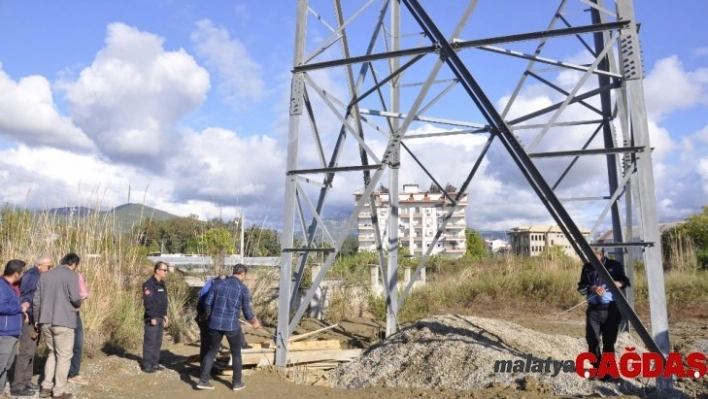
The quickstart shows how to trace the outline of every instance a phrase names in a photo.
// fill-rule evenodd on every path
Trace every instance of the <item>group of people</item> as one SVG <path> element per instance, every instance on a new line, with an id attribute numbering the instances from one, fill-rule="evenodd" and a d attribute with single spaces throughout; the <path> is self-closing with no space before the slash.
<path id="1" fill-rule="evenodd" d="M 50 255 L 39 255 L 33 267 L 25 272 L 26 262 L 18 259 L 10 260 L 5 266 L 0 287 L 0 317 L 5 318 L 0 325 L 0 387 L 4 388 L 11 370 L 10 392 L 12 396 L 34 396 L 39 389 L 39 398 L 51 397 L 66 399 L 73 397 L 67 390 L 67 384 L 88 385 L 87 381 L 79 375 L 83 343 L 83 327 L 80 316 L 81 303 L 88 298 L 89 293 L 84 277 L 76 271 L 80 263 L 80 257 L 74 253 L 68 253 L 61 260 L 59 266 L 55 267 L 53 259 Z M 32 383 L 34 360 L 40 338 L 44 339 L 48 352 L 41 385 Z M 3 392 L 0 398 L 9 398 Z"/>
<path id="2" fill-rule="evenodd" d="M 225 336 L 230 346 L 233 372 L 232 383 L 233 392 L 245 388 L 242 377 L 242 365 L 241 348 L 247 346 L 239 319 L 241 314 L 255 330 L 262 326 L 251 308 L 250 293 L 244 282 L 249 269 L 244 265 L 238 264 L 233 267 L 231 276 L 222 275 L 209 281 L 201 291 L 197 307 L 197 323 L 200 329 L 201 344 L 199 357 L 200 363 L 200 379 L 195 388 L 211 390 L 215 387 L 210 383 L 212 367 L 220 349 L 222 340 Z M 168 296 L 164 280 L 169 272 L 168 264 L 160 261 L 155 263 L 153 276 L 143 284 L 144 314 L 144 338 L 141 368 L 145 373 L 153 373 L 164 368 L 160 363 L 160 352 L 164 327 L 170 322 L 167 315 L 168 305 Z"/>
<path id="3" fill-rule="evenodd" d="M 18 259 L 10 260 L 5 266 L 0 287 L 0 316 L 5 319 L 0 324 L 0 387 L 4 387 L 12 370 L 10 386 L 12 396 L 33 396 L 39 389 L 39 398 L 72 398 L 71 394 L 66 392 L 68 383 L 87 385 L 87 381 L 79 375 L 83 342 L 83 327 L 80 315 L 81 304 L 89 295 L 85 279 L 77 270 L 80 260 L 78 255 L 71 252 L 62 258 L 59 266 L 55 268 L 51 255 L 42 255 L 37 258 L 33 267 L 25 272 L 26 263 Z M 215 389 L 210 382 L 213 365 L 225 336 L 229 344 L 232 361 L 232 390 L 237 391 L 243 389 L 241 350 L 246 344 L 239 318 L 241 314 L 255 330 L 262 326 L 251 308 L 249 291 L 244 283 L 249 269 L 245 265 L 239 264 L 233 267 L 231 276 L 222 275 L 208 282 L 200 293 L 197 310 L 197 323 L 200 329 L 201 344 L 199 357 L 201 368 L 197 389 Z M 582 268 L 578 290 L 587 297 L 589 305 L 586 314 L 586 334 L 589 350 L 600 358 L 602 352 L 613 352 L 621 319 L 621 314 L 610 291 L 590 263 Z M 164 328 L 169 324 L 167 288 L 164 281 L 169 269 L 165 261 L 154 264 L 154 275 L 143 284 L 144 316 L 144 339 L 141 369 L 148 374 L 164 369 L 159 360 Z M 604 252 L 598 250 L 596 254 L 612 277 L 617 288 L 626 288 L 630 283 L 621 264 L 604 256 Z M 40 337 L 44 339 L 49 353 L 46 361 L 41 386 L 32 382 L 34 360 Z M 8 397 L 3 393 L 0 399 Z"/>

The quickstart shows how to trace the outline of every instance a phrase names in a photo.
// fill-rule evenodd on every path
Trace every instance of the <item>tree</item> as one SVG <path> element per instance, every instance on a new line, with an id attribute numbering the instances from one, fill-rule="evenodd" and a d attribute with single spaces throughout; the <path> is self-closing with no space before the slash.
<path id="1" fill-rule="evenodd" d="M 205 222 L 199 220 L 195 217 L 187 217 L 173 218 L 163 221 L 158 221 L 150 219 L 144 220 L 138 228 L 138 241 L 140 245 L 146 247 L 151 252 L 178 253 L 198 253 L 198 238 L 207 230 Z"/>
<path id="2" fill-rule="evenodd" d="M 348 236 L 344 241 L 340 250 L 340 256 L 348 256 L 356 254 L 358 251 L 358 241 L 357 237 Z"/>
<path id="3" fill-rule="evenodd" d="M 466 254 L 472 258 L 478 260 L 486 258 L 488 254 L 486 243 L 484 239 L 479 232 L 475 230 L 470 228 L 466 228 L 465 232 L 466 238 Z"/>
<path id="4" fill-rule="evenodd" d="M 213 228 L 208 230 L 199 237 L 199 244 L 203 251 L 205 253 L 212 257 L 214 264 L 215 273 L 219 274 L 223 263 L 223 257 L 234 252 L 235 242 L 232 234 L 224 228 Z"/>
<path id="5" fill-rule="evenodd" d="M 270 229 L 260 228 L 254 225 L 252 225 L 244 231 L 244 246 L 245 255 L 250 257 L 273 256 L 279 256 L 281 251 L 280 239 L 277 231 Z"/>
<path id="6" fill-rule="evenodd" d="M 698 267 L 708 269 L 708 206 L 704 206 L 701 213 L 690 216 L 685 223 L 676 226 L 666 231 L 662 235 L 662 243 L 665 260 L 669 267 L 678 266 L 687 262 L 686 258 L 694 258 Z M 695 250 L 695 259 L 693 254 Z"/>

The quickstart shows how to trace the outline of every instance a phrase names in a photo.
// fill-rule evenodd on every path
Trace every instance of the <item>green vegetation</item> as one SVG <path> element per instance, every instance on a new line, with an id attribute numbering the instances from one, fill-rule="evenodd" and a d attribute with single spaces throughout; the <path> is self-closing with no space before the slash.
<path id="1" fill-rule="evenodd" d="M 466 254 L 473 259 L 483 259 L 488 256 L 488 252 L 486 244 L 484 239 L 478 231 L 469 228 L 465 228 L 466 242 Z"/>
<path id="2" fill-rule="evenodd" d="M 708 270 L 708 206 L 704 206 L 701 213 L 693 215 L 687 219 L 686 223 L 677 226 L 664 232 L 662 236 L 663 250 L 666 268 L 677 268 L 683 270 L 689 270 L 695 267 Z"/>
<path id="3" fill-rule="evenodd" d="M 467 266 L 462 269 L 453 266 L 455 261 L 445 260 L 437 273 L 428 273 L 430 283 L 411 292 L 402 307 L 398 322 L 409 322 L 432 315 L 451 312 L 466 314 L 474 313 L 476 306 L 492 307 L 517 306 L 560 312 L 581 302 L 584 298 L 576 291 L 581 265 L 579 261 L 565 260 L 560 262 L 547 260 L 540 256 L 535 258 L 475 261 L 466 258 Z M 667 301 L 674 310 L 708 302 L 708 271 L 699 270 L 687 271 L 667 271 L 665 278 Z M 637 306 L 645 309 L 648 305 L 648 292 L 645 274 L 640 270 L 636 270 L 634 285 Z M 378 318 L 385 319 L 385 303 L 382 297 L 369 294 L 367 298 L 370 312 Z"/>
<path id="4" fill-rule="evenodd" d="M 65 215 L 47 212 L 31 213 L 26 210 L 13 208 L 5 205 L 0 212 L 0 249 L 3 261 L 14 258 L 23 259 L 31 266 L 38 254 L 48 253 L 57 261 L 67 252 L 76 252 L 82 259 L 78 271 L 84 274 L 90 291 L 90 297 L 82 306 L 82 315 L 85 331 L 85 351 L 89 356 L 103 348 L 136 348 L 142 340 L 142 320 L 143 312 L 141 285 L 153 272 L 152 264 L 145 258 L 139 255 L 137 241 L 133 235 L 116 232 L 114 214 L 92 210 L 84 215 Z M 185 320 L 185 311 L 178 306 L 186 300 L 187 291 L 178 289 L 180 276 L 170 276 L 171 299 L 177 305 L 170 308 L 170 318 L 174 321 L 169 331 L 178 338 L 191 327 Z"/>
<path id="5" fill-rule="evenodd" d="M 213 256 L 223 256 L 238 253 L 240 246 L 240 219 L 225 221 L 218 219 L 213 219 L 209 221 L 200 221 L 195 215 L 188 217 L 177 217 L 162 221 L 151 219 L 144 220 L 134 229 L 144 253 L 172 253 L 203 254 Z M 280 239 L 277 231 L 252 225 L 244 230 L 244 254 L 249 257 L 260 256 L 280 256 Z"/>

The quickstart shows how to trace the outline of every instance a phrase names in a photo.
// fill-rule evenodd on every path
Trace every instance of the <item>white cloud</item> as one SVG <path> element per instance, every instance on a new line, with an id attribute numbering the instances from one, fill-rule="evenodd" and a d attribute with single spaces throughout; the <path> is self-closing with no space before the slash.
<path id="1" fill-rule="evenodd" d="M 645 79 L 644 84 L 647 109 L 650 117 L 658 122 L 667 115 L 675 111 L 692 107 L 701 104 L 706 104 L 706 92 L 708 88 L 708 68 L 701 68 L 694 71 L 686 71 L 682 63 L 677 56 L 671 56 L 658 61 Z"/>
<path id="2" fill-rule="evenodd" d="M 702 47 L 694 49 L 693 54 L 693 55 L 697 57 L 701 57 L 708 56 L 708 47 Z"/>
<path id="3" fill-rule="evenodd" d="M 231 37 L 229 33 L 225 28 L 217 27 L 209 20 L 202 20 L 197 22 L 195 31 L 190 36 L 195 45 L 198 55 L 206 59 L 207 65 L 215 69 L 220 80 L 219 89 L 225 97 L 227 102 L 236 103 L 240 105 L 247 104 L 248 101 L 259 101 L 264 99 L 267 93 L 261 65 L 251 57 L 245 45 L 239 40 Z"/>
<path id="4" fill-rule="evenodd" d="M 45 208 L 78 205 L 94 205 L 99 202 L 112 206 L 127 202 L 128 189 L 132 186 L 135 191 L 143 190 L 149 186 L 157 192 L 162 192 L 168 185 L 160 177 L 142 172 L 133 167 L 114 164 L 103 161 L 90 154 L 78 154 L 59 149 L 49 148 L 33 149 L 22 145 L 16 148 L 0 151 L 0 170 L 8 172 L 0 176 L 0 184 L 4 187 L 2 200 L 16 204 L 23 204 L 26 200 L 32 207 Z M 147 194 L 146 201 L 152 201 L 155 196 Z"/>
<path id="5" fill-rule="evenodd" d="M 90 150 L 94 147 L 90 139 L 66 117 L 61 115 L 57 109 L 53 98 L 50 84 L 46 78 L 37 75 L 25 77 L 16 82 L 9 77 L 2 69 L 0 64 L 0 133 L 6 136 L 15 142 L 33 146 L 50 146 L 80 150 Z"/>
<path id="6" fill-rule="evenodd" d="M 153 34 L 147 33 L 121 23 L 114 23 L 108 26 L 106 45 L 97 55 L 91 66 L 83 69 L 75 82 L 65 81 L 59 85 L 65 92 L 71 108 L 72 117 L 76 124 L 92 137 L 103 154 L 113 161 L 142 165 L 159 166 L 161 162 L 160 158 L 171 151 L 171 135 L 177 122 L 201 105 L 209 88 L 209 77 L 207 72 L 197 64 L 193 58 L 183 50 L 165 51 L 163 47 L 163 39 Z"/>
<path id="7" fill-rule="evenodd" d="M 208 128 L 201 132 L 184 132 L 180 142 L 180 149 L 169 162 L 168 174 L 174 185 L 175 199 L 179 201 L 199 200 L 224 205 L 244 207 L 275 207 L 280 214 L 283 195 L 284 169 L 285 155 L 281 144 L 267 136 L 257 136 L 241 137 L 235 132 L 220 128 Z"/>

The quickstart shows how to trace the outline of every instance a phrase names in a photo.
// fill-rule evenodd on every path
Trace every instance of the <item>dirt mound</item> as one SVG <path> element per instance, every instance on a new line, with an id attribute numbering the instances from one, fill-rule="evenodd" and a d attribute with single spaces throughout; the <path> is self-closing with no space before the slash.
<path id="1" fill-rule="evenodd" d="M 555 395 L 633 395 L 644 396 L 655 382 L 640 379 L 626 380 L 615 384 L 587 380 L 579 377 L 569 363 L 579 354 L 587 350 L 584 339 L 540 333 L 506 321 L 465 316 L 445 315 L 419 321 L 366 351 L 362 357 L 331 372 L 330 379 L 332 386 L 344 388 L 361 388 L 377 386 L 475 391 L 496 386 L 511 386 L 525 391 Z M 642 351 L 642 345 L 634 340 L 630 334 L 621 334 L 616 347 L 620 356 L 625 347 L 636 347 L 638 352 Z"/>

